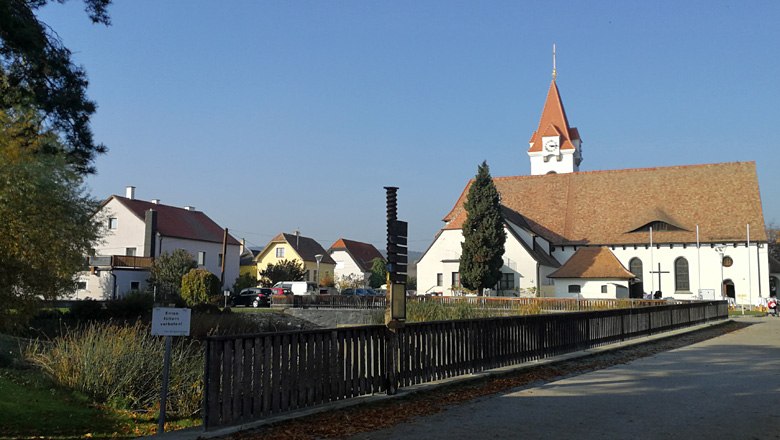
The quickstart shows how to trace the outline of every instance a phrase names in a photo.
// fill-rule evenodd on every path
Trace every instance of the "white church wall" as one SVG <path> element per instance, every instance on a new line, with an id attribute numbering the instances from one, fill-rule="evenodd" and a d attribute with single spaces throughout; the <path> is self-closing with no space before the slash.
<path id="1" fill-rule="evenodd" d="M 433 243 L 417 264 L 417 281 L 418 293 L 422 294 L 434 292 L 442 292 L 451 286 L 450 276 L 453 271 L 453 263 L 444 263 L 447 261 L 455 261 L 454 266 L 456 273 L 461 252 L 461 247 L 460 243 L 464 240 L 460 230 L 442 230 Z M 437 285 L 437 274 L 442 274 L 442 280 L 441 285 Z"/>
<path id="2" fill-rule="evenodd" d="M 446 296 L 460 293 L 452 290 L 452 272 L 459 272 L 459 262 L 463 237 L 461 230 L 443 230 L 422 258 L 417 264 L 417 284 L 419 293 L 443 292 Z M 507 273 L 513 273 L 515 277 L 515 289 L 528 289 L 537 286 L 536 262 L 512 234 L 507 234 L 502 272 Z M 442 281 L 441 285 L 437 285 L 437 274 L 441 274 Z"/>
<path id="3" fill-rule="evenodd" d="M 579 279 L 559 278 L 555 280 L 555 296 L 561 298 L 603 299 L 606 298 L 628 298 L 628 281 L 604 279 Z M 580 293 L 570 292 L 570 286 L 579 286 Z"/>
<path id="4" fill-rule="evenodd" d="M 652 252 L 649 246 L 638 245 L 635 250 L 633 245 L 609 247 L 625 268 L 630 270 L 630 260 L 635 257 L 642 261 L 643 275 L 643 290 L 648 293 L 661 290 L 663 297 L 673 297 L 677 299 L 695 299 L 700 289 L 713 289 L 719 298 L 721 287 L 720 254 L 709 244 L 703 244 L 698 252 L 695 244 L 685 246 L 676 243 L 671 249 L 669 244 L 653 245 Z M 751 244 L 749 254 L 744 242 L 738 243 L 736 247 L 732 244 L 725 245 L 724 256 L 730 256 L 733 261 L 732 267 L 723 267 L 723 280 L 731 280 L 734 284 L 738 303 L 760 303 L 759 297 L 767 297 L 769 292 L 768 263 L 766 246 L 757 249 L 755 243 Z M 685 291 L 675 291 L 675 259 L 683 257 L 688 261 L 688 271 L 689 289 Z M 557 247 L 553 254 L 562 264 L 575 253 L 572 246 L 563 247 Z M 659 263 L 662 272 L 659 286 L 658 274 L 650 271 L 657 271 Z"/>
<path id="5" fill-rule="evenodd" d="M 557 156 L 548 156 L 549 158 L 547 162 L 544 161 L 544 156 L 540 153 L 530 155 L 531 171 L 531 175 L 541 175 L 553 172 L 561 174 L 564 173 L 570 173 L 577 169 L 574 163 L 573 151 L 561 152 L 561 160 L 559 161 Z"/>

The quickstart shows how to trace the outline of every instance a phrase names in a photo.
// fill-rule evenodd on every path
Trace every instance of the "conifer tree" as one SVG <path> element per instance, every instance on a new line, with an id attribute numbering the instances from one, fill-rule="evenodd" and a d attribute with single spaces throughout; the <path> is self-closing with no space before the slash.
<path id="1" fill-rule="evenodd" d="M 481 296 L 483 288 L 493 288 L 500 280 L 503 263 L 504 246 L 506 239 L 501 211 L 499 194 L 493 182 L 487 163 L 483 161 L 471 186 L 464 206 L 467 212 L 467 217 L 462 228 L 464 239 L 460 261 L 460 277 L 461 285 L 467 289 L 476 291 Z"/>

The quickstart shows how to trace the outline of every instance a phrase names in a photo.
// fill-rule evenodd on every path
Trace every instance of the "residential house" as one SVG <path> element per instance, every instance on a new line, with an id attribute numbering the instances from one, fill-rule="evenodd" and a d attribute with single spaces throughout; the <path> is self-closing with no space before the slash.
<path id="1" fill-rule="evenodd" d="M 127 187 L 125 196 L 112 195 L 102 203 L 96 215 L 106 222 L 107 232 L 101 243 L 94 250 L 94 254 L 89 257 L 89 271 L 78 275 L 75 298 L 111 299 L 120 297 L 130 291 L 146 289 L 149 272 L 153 260 L 163 254 L 182 249 L 190 253 L 199 266 L 224 279 L 224 288 L 229 289 L 239 274 L 239 261 L 240 243 L 204 213 L 191 206 L 182 208 L 163 204 L 158 200 L 147 201 L 135 199 L 135 187 Z M 226 238 L 224 276 L 222 271 L 223 242 Z"/>
<path id="2" fill-rule="evenodd" d="M 367 284 L 372 271 L 373 261 L 378 258 L 384 262 L 385 260 L 379 251 L 371 244 L 340 238 L 328 248 L 328 253 L 335 262 L 334 276 L 336 283 L 345 278 L 349 278 L 355 280 L 359 280 L 363 285 Z"/>
<path id="3" fill-rule="evenodd" d="M 305 281 L 319 282 L 324 279 L 333 277 L 336 263 L 320 244 L 313 239 L 295 234 L 280 233 L 271 240 L 255 258 L 258 274 L 258 279 L 260 279 L 259 273 L 265 270 L 269 264 L 277 264 L 283 260 L 298 260 L 302 263 L 306 272 Z"/>

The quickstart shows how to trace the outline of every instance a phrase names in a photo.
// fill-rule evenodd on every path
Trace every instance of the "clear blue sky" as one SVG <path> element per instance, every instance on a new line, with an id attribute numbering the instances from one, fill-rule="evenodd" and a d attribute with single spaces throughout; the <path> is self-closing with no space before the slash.
<path id="1" fill-rule="evenodd" d="M 578 127 L 583 140 L 583 171 L 738 161 L 756 161 L 766 221 L 780 223 L 780 155 L 776 132 L 780 119 L 780 1 L 505 1 L 182 1 L 118 0 L 110 8 L 112 27 L 91 26 L 80 1 L 47 6 L 40 17 L 54 28 L 89 74 L 89 96 L 100 105 L 92 124 L 97 138 L 111 149 L 96 161 L 98 174 L 87 179 L 91 194 L 101 199 L 136 185 L 138 198 L 179 206 L 194 205 L 251 245 L 262 246 L 277 233 L 298 230 L 327 247 L 340 237 L 369 242 L 383 250 L 385 237 L 384 185 L 399 186 L 399 218 L 409 221 L 410 250 L 425 250 L 478 164 L 487 159 L 493 176 L 529 174 L 528 141 L 538 122 L 551 77 L 551 45 L 558 45 L 558 84 L 571 125 Z"/>

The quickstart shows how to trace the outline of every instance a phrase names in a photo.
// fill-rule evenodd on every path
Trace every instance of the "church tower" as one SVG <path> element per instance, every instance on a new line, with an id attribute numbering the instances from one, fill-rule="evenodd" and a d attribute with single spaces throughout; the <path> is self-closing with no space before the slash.
<path id="1" fill-rule="evenodd" d="M 580 137 L 577 128 L 570 128 L 556 83 L 557 72 L 555 66 L 555 47 L 553 47 L 553 77 L 542 113 L 538 128 L 533 134 L 530 140 L 528 153 L 530 160 L 532 175 L 539 175 L 555 173 L 569 173 L 579 171 L 579 166 L 582 160 Z"/>

